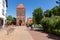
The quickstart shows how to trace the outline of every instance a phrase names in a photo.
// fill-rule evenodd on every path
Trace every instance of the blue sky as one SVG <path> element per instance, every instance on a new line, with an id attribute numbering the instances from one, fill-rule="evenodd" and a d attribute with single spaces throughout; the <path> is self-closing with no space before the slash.
<path id="1" fill-rule="evenodd" d="M 26 18 L 32 17 L 32 13 L 35 8 L 37 8 L 41 7 L 44 11 L 48 9 L 50 9 L 57 5 L 56 2 L 57 1 L 59 0 L 8 0 L 8 5 L 7 12 L 7 16 L 10 15 L 14 17 L 16 17 L 16 9 L 19 4 L 24 4 L 26 11 Z"/>

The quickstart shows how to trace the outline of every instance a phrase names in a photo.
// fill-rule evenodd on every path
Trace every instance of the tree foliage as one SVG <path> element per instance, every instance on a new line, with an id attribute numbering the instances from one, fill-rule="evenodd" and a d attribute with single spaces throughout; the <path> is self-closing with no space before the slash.
<path id="1" fill-rule="evenodd" d="M 54 16 L 60 16 L 60 7 L 57 6 L 51 9 Z"/>
<path id="2" fill-rule="evenodd" d="M 52 15 L 52 11 L 51 10 L 47 10 L 44 12 L 46 17 L 51 17 Z"/>
<path id="3" fill-rule="evenodd" d="M 12 23 L 15 25 L 16 25 L 16 18 L 14 16 L 13 19 Z"/>
<path id="4" fill-rule="evenodd" d="M 51 17 L 52 15 L 56 16 L 60 16 L 60 7 L 58 6 L 53 7 L 51 10 L 46 10 L 45 13 L 45 17 Z"/>
<path id="5" fill-rule="evenodd" d="M 11 23 L 13 21 L 13 17 L 9 15 L 7 18 L 7 22 Z"/>
<path id="6" fill-rule="evenodd" d="M 52 16 L 54 17 L 49 17 L 51 18 L 47 17 L 43 18 L 41 21 L 42 27 L 43 25 L 43 30 L 49 32 L 49 33 L 53 33 L 59 35 L 60 35 L 60 16 Z"/>
<path id="7" fill-rule="evenodd" d="M 9 15 L 7 18 L 7 23 L 12 24 L 16 24 L 16 18 Z"/>
<path id="8" fill-rule="evenodd" d="M 56 7 L 51 8 L 53 9 L 47 10 L 43 13 L 45 13 L 45 19 L 44 17 L 41 21 L 44 31 L 48 31 L 50 33 L 57 34 L 55 35 L 60 35 L 60 6 L 54 6 Z"/>
<path id="9" fill-rule="evenodd" d="M 43 10 L 40 8 L 36 8 L 33 12 L 33 23 L 38 24 L 39 24 L 41 19 L 42 19 Z"/>

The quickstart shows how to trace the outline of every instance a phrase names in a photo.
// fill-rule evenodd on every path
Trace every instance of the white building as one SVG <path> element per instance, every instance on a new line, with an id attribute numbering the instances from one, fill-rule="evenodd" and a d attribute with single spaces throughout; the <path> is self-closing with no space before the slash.
<path id="1" fill-rule="evenodd" d="M 0 28 L 4 28 L 5 24 L 6 16 L 6 12 L 7 4 L 7 0 L 0 0 Z"/>

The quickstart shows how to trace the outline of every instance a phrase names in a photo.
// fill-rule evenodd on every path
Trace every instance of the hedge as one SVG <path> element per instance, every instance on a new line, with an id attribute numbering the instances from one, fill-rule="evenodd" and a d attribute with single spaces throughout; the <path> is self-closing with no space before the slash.
<path id="1" fill-rule="evenodd" d="M 50 33 L 57 34 L 55 35 L 60 35 L 60 16 L 56 16 L 54 17 L 49 17 L 51 18 L 47 17 L 43 18 L 41 21 L 41 23 L 43 27 L 44 31 L 46 31 Z"/>

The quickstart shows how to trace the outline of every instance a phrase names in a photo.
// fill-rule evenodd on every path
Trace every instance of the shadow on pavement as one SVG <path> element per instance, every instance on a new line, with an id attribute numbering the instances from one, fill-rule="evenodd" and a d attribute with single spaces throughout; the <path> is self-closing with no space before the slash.
<path id="1" fill-rule="evenodd" d="M 46 37 L 56 40 L 60 40 L 60 36 L 57 36 L 52 34 L 48 34 L 48 36 Z"/>
<path id="2" fill-rule="evenodd" d="M 8 35 L 13 32 L 15 28 L 11 28 L 7 29 L 7 35 Z"/>
<path id="3" fill-rule="evenodd" d="M 48 36 L 45 36 L 49 39 L 58 40 L 60 40 L 60 36 L 55 35 L 47 32 L 45 32 L 42 30 L 37 30 L 39 29 L 35 30 L 31 30 L 31 29 L 28 31 L 40 32 L 46 34 L 48 34 Z M 36 33 L 36 35 L 37 35 L 37 34 Z M 40 35 L 40 34 L 39 33 L 39 35 Z"/>

